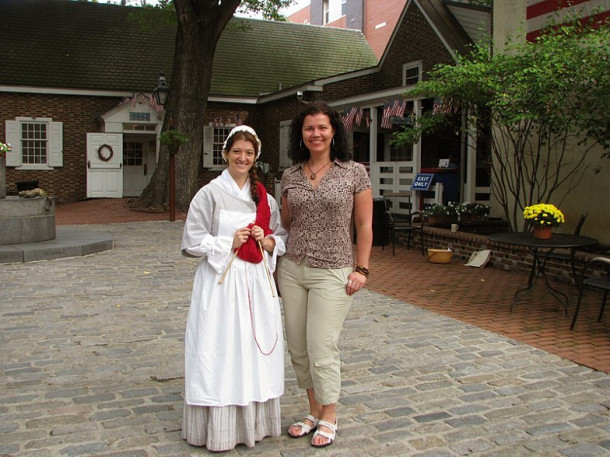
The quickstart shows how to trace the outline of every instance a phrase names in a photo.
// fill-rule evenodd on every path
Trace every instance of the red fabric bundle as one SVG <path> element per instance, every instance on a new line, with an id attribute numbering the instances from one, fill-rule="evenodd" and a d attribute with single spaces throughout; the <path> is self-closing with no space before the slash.
<path id="1" fill-rule="evenodd" d="M 257 182 L 257 189 L 259 200 L 257 207 L 256 218 L 254 223 L 247 226 L 251 228 L 256 225 L 262 228 L 266 236 L 272 233 L 272 232 L 269 226 L 271 213 L 268 202 L 266 189 L 261 182 Z M 243 260 L 253 263 L 260 263 L 263 258 L 260 246 L 251 235 L 246 242 L 238 249 L 237 256 Z"/>

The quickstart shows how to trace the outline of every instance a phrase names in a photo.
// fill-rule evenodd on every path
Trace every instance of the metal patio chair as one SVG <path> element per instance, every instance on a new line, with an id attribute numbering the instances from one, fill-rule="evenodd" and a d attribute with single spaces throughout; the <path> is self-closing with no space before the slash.
<path id="1" fill-rule="evenodd" d="M 608 292 L 610 291 L 610 258 L 602 257 L 595 257 L 586 262 L 581 271 L 580 279 L 578 283 L 579 287 L 578 299 L 572 322 L 570 326 L 570 330 L 573 330 L 580 310 L 584 288 L 587 287 L 602 290 L 603 294 L 602 304 L 597 321 L 600 322 L 602 318 L 606 304 Z M 596 266 L 602 266 L 605 270 L 606 276 L 599 277 L 590 275 L 592 268 Z"/>
<path id="2" fill-rule="evenodd" d="M 423 215 L 420 211 L 411 212 L 398 220 L 392 213 L 387 199 L 384 199 L 386 210 L 386 216 L 388 231 L 392 244 L 392 252 L 395 257 L 395 247 L 397 235 L 399 233 L 407 233 L 407 248 L 410 249 L 412 235 L 418 233 L 420 238 L 420 243 L 422 255 L 425 253 L 423 239 L 423 234 L 424 220 Z"/>
<path id="3" fill-rule="evenodd" d="M 547 259 L 570 261 L 573 278 L 576 285 L 578 288 L 578 278 L 576 265 L 575 256 L 577 249 L 571 249 L 565 252 L 560 252 L 554 251 L 548 254 Z M 588 215 L 587 213 L 580 214 L 580 216 L 575 227 L 573 234 L 576 235 L 580 235 L 581 230 Z"/>

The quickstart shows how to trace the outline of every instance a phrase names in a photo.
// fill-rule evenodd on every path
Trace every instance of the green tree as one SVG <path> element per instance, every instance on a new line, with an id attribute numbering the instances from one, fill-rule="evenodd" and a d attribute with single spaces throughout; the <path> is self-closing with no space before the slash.
<path id="1" fill-rule="evenodd" d="M 423 134 L 430 134 L 447 127 L 450 118 L 460 111 L 465 113 L 464 133 L 473 145 L 485 137 L 488 141 L 491 158 L 491 181 L 492 197 L 502 210 L 514 231 L 521 222 L 523 208 L 532 204 L 554 201 L 559 204 L 582 180 L 584 171 L 590 166 L 589 152 L 600 145 L 606 152 L 610 144 L 610 131 L 608 121 L 610 117 L 609 26 L 605 24 L 596 29 L 575 25 L 558 26 L 552 33 L 543 35 L 535 42 L 510 42 L 503 53 L 494 56 L 492 43 L 488 42 L 473 49 L 472 55 L 459 57 L 456 65 L 439 65 L 429 74 L 429 78 L 407 92 L 406 96 L 424 96 L 440 100 L 435 110 L 429 110 L 420 116 L 415 127 L 396 133 L 394 140 L 397 144 L 416 143 Z"/>
<path id="2" fill-rule="evenodd" d="M 174 128 L 188 135 L 189 141 L 181 146 L 180 153 L 175 156 L 176 164 L 176 176 L 181 177 L 176 183 L 176 208 L 186 209 L 198 187 L 198 171 L 200 167 L 202 150 L 204 117 L 212 76 L 213 61 L 217 43 L 228 22 L 238 10 L 259 13 L 266 19 L 282 20 L 279 9 L 291 5 L 295 0 L 225 0 L 221 1 L 183 0 L 160 0 L 160 9 L 175 8 L 177 25 L 170 95 L 165 107 L 166 113 L 163 130 L 168 130 L 171 121 Z M 167 148 L 162 147 L 159 156 L 159 161 L 150 182 L 134 206 L 139 209 L 155 210 L 166 206 L 169 194 L 168 178 L 169 164 L 169 154 Z M 237 62 L 235 71 L 243 71 Z"/>

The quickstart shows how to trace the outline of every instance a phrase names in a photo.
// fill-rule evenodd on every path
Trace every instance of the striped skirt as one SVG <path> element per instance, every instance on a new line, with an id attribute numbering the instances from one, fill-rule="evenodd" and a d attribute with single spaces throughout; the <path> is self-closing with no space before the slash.
<path id="1" fill-rule="evenodd" d="M 232 405 L 221 407 L 209 407 L 184 404 L 182 438 L 194 446 L 204 446 L 210 451 L 225 451 L 233 449 L 237 444 L 243 444 L 249 447 L 254 447 L 255 443 L 268 436 L 277 437 L 281 434 L 280 399 L 276 398 L 262 403 L 253 402 L 246 406 L 238 406 Z"/>

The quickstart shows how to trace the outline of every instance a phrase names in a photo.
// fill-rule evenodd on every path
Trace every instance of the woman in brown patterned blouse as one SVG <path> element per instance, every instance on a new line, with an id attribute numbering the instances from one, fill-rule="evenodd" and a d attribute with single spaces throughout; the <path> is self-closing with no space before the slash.
<path id="1" fill-rule="evenodd" d="M 287 251 L 280 263 L 278 277 L 283 303 L 288 347 L 299 386 L 306 390 L 309 403 L 309 414 L 289 428 L 288 434 L 295 438 L 307 435 L 316 430 L 311 442 L 313 447 L 324 447 L 334 443 L 337 426 L 336 408 L 341 386 L 340 362 L 338 340 L 354 294 L 366 284 L 372 240 L 372 193 L 370 179 L 364 166 L 351 160 L 341 116 L 324 103 L 311 103 L 294 119 L 291 129 L 291 155 L 294 165 L 285 171 L 282 178 L 282 221 L 289 234 Z M 357 232 L 355 259 L 351 233 L 352 219 Z"/>

